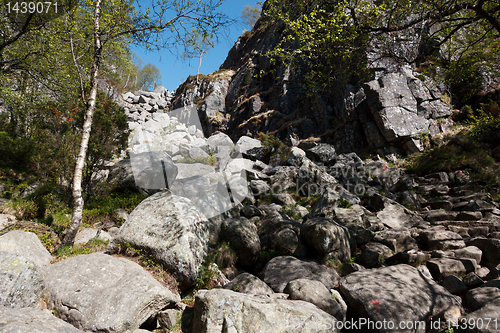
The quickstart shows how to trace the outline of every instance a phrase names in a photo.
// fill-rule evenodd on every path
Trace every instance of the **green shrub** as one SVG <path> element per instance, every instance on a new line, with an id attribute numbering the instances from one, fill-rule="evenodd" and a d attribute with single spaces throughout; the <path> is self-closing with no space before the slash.
<path id="1" fill-rule="evenodd" d="M 266 157 L 263 159 L 268 160 L 269 157 L 275 155 L 279 155 L 281 160 L 284 161 L 290 157 L 291 153 L 291 148 L 282 142 L 277 137 L 273 135 L 269 135 L 259 132 L 258 135 L 258 139 L 261 141 L 262 145 L 266 150 Z"/>

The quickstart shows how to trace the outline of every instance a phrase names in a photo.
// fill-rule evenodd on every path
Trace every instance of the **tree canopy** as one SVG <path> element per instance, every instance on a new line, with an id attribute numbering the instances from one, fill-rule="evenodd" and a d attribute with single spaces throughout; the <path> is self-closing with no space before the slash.
<path id="1" fill-rule="evenodd" d="M 343 69 L 348 68 L 360 75 L 370 66 L 369 62 L 377 59 L 368 59 L 364 52 L 375 45 L 384 48 L 377 51 L 380 56 L 392 57 L 398 61 L 410 63 L 432 61 L 439 65 L 445 64 L 452 81 L 471 81 L 470 75 L 486 62 L 498 62 L 498 38 L 500 31 L 500 5 L 497 1 L 479 0 L 441 0 L 437 1 L 423 0 L 399 0 L 395 1 L 383 0 L 374 2 L 365 0 L 345 0 L 335 1 L 327 0 L 313 1 L 301 0 L 292 2 L 285 0 L 271 0 L 266 3 L 265 16 L 272 21 L 282 23 L 286 35 L 275 50 L 270 54 L 272 58 L 284 61 L 287 65 L 298 66 L 306 64 L 309 70 L 307 80 L 315 83 L 317 89 L 321 90 L 342 76 L 350 76 Z M 420 36 L 419 52 L 424 58 L 415 59 L 400 46 L 416 36 Z"/>

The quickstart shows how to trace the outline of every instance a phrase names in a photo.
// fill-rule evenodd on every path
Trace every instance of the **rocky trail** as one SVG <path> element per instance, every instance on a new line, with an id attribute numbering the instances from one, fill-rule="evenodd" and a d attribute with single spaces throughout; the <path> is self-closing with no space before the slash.
<path id="1" fill-rule="evenodd" d="M 34 233 L 17 230 L 23 224 L 11 215 L 0 214 L 0 332 L 144 332 L 157 330 L 179 332 L 440 332 L 455 324 L 455 332 L 500 332 L 500 211 L 498 203 L 464 170 L 434 173 L 421 176 L 410 174 L 388 162 L 392 155 L 363 160 L 354 153 L 338 154 L 332 145 L 309 142 L 300 143 L 281 157 L 271 146 L 244 135 L 234 142 L 223 132 L 204 138 L 201 123 L 193 122 L 188 108 L 164 114 L 172 97 L 165 91 L 124 95 L 132 133 L 129 143 L 129 157 L 114 164 L 104 178 L 116 187 L 133 189 L 150 195 L 129 214 L 123 215 L 124 223 L 79 231 L 78 242 L 84 243 L 96 237 L 109 241 L 107 251 L 77 256 L 53 263 L 53 258 Z M 128 248 L 144 253 L 175 279 L 176 286 L 165 286 L 125 254 Z M 215 263 L 224 249 L 231 249 L 225 259 Z"/>

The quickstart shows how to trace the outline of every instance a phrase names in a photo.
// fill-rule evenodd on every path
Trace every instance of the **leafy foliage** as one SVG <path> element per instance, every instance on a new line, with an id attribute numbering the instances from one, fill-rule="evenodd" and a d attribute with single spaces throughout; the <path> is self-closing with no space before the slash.
<path id="1" fill-rule="evenodd" d="M 398 62 L 422 62 L 428 71 L 448 80 L 467 98 L 477 91 L 479 84 L 480 72 L 489 61 L 498 62 L 498 34 L 500 30 L 499 9 L 496 2 L 484 0 L 471 3 L 464 0 L 443 0 L 439 1 L 419 0 L 378 1 L 374 2 L 364 0 L 316 1 L 301 0 L 292 2 L 287 0 L 273 0 L 268 2 L 264 12 L 269 21 L 281 24 L 284 36 L 275 49 L 268 54 L 272 60 L 282 62 L 288 70 L 303 79 L 307 87 L 313 91 L 324 91 L 338 80 L 347 81 L 358 78 L 365 78 L 373 61 L 378 61 L 380 57 L 389 57 Z M 421 35 L 423 59 L 416 59 L 399 43 Z M 377 50 L 378 57 L 367 57 L 365 52 L 370 49 Z"/>

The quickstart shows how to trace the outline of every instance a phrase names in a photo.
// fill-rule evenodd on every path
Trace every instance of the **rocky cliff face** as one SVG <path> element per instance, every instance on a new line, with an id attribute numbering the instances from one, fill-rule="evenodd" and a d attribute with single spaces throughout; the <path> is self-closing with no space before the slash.
<path id="1" fill-rule="evenodd" d="M 405 31 L 386 40 L 398 41 L 387 46 L 387 41 L 382 42 L 374 40 L 370 49 L 364 51 L 367 65 L 372 73 L 372 82 L 338 82 L 325 94 L 308 95 L 300 82 L 298 73 L 289 68 L 271 63 L 266 53 L 274 48 L 283 36 L 279 26 L 268 24 L 261 18 L 253 31 L 244 33 L 235 44 L 218 72 L 203 77 L 197 85 L 195 78 L 190 77 L 177 91 L 173 108 L 193 103 L 197 105 L 206 136 L 221 130 L 235 139 L 243 135 L 254 136 L 259 132 L 274 134 L 291 145 L 297 145 L 302 141 L 324 142 L 332 144 L 338 152 L 347 152 L 368 147 L 383 148 L 383 153 L 388 153 L 391 145 L 391 152 L 411 152 L 422 149 L 419 138 L 421 132 L 437 133 L 446 128 L 450 123 L 435 120 L 451 115 L 451 108 L 441 101 L 442 89 L 430 79 L 413 71 L 423 48 L 419 31 Z M 387 48 L 406 62 L 383 56 Z"/>

